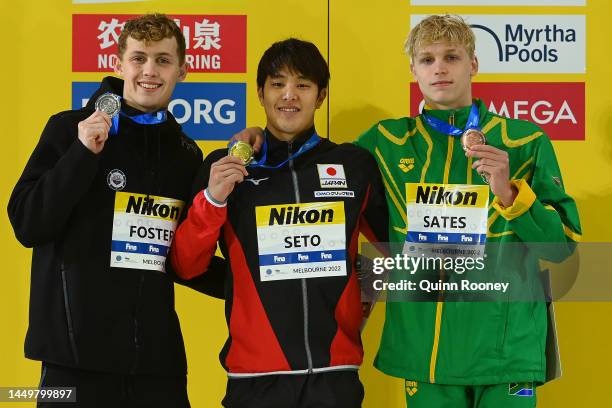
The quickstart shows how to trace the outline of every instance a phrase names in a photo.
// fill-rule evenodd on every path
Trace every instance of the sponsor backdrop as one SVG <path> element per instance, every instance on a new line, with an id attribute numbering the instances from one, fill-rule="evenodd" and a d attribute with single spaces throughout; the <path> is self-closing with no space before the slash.
<path id="1" fill-rule="evenodd" d="M 1 28 L 5 55 L 1 70 L 5 81 L 1 105 L 5 120 L 1 157 L 3 207 L 50 114 L 83 105 L 97 82 L 112 70 L 117 37 L 127 17 L 156 10 L 172 15 L 186 35 L 189 72 L 186 82 L 178 85 L 169 108 L 206 153 L 223 145 L 228 137 L 246 125 L 263 125 L 265 117 L 256 97 L 255 74 L 260 55 L 274 41 L 294 35 L 315 42 L 330 62 L 332 77 L 329 100 L 318 112 L 316 125 L 320 134 L 338 142 L 350 141 L 378 120 L 417 113 L 423 99 L 409 72 L 409 63 L 402 46 L 410 27 L 428 14 L 450 12 L 464 15 L 475 30 L 481 71 L 473 90 L 494 112 L 539 123 L 554 141 L 567 188 L 578 202 L 586 241 L 610 241 L 609 210 L 612 206 L 612 150 L 609 137 L 612 126 L 612 98 L 609 83 L 612 72 L 607 51 L 612 32 L 607 16 L 612 12 L 612 5 L 607 0 L 390 0 L 382 3 L 350 0 L 272 1 L 112 1 L 81 0 L 48 3 L 28 0 L 3 3 L 2 9 L 8 18 Z M 564 377 L 538 390 L 539 407 L 600 406 L 607 400 L 607 374 L 612 358 L 606 351 L 612 331 L 606 323 L 612 311 L 610 303 L 559 303 L 557 309 Z M 226 336 L 222 302 L 179 287 L 176 302 L 188 351 L 190 398 L 194 407 L 219 407 L 227 379 L 216 358 Z M 0 386 L 37 386 L 41 365 L 23 358 L 23 341 L 27 325 L 30 252 L 16 242 L 6 216 L 0 217 L 1 241 L 5 255 L 0 297 L 3 329 L 0 358 Z M 361 374 L 366 390 L 365 407 L 404 407 L 404 382 L 379 373 L 371 367 L 384 319 L 384 308 L 378 305 L 364 333 L 366 355 Z M 584 270 L 580 273 L 607 272 Z"/>

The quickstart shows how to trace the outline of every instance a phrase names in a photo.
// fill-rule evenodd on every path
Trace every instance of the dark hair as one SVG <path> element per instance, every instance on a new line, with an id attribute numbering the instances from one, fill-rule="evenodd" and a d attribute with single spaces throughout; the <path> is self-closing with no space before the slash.
<path id="1" fill-rule="evenodd" d="M 281 69 L 286 68 L 292 72 L 297 73 L 312 81 L 317 84 L 319 91 L 327 87 L 330 77 L 329 69 L 327 63 L 317 48 L 313 43 L 293 38 L 289 38 L 275 43 L 265 51 L 259 62 L 257 73 L 257 83 L 258 89 L 263 88 L 267 77 L 277 75 Z"/>
<path id="2" fill-rule="evenodd" d="M 118 43 L 118 52 L 119 58 L 122 58 L 126 48 L 127 38 L 130 37 L 138 41 L 144 41 L 147 45 L 152 42 L 160 41 L 166 38 L 175 38 L 177 43 L 177 50 L 180 66 L 185 62 L 185 39 L 182 32 L 179 28 L 176 23 L 164 14 L 154 13 L 156 14 L 148 14 L 140 16 L 126 22 L 119 38 Z"/>

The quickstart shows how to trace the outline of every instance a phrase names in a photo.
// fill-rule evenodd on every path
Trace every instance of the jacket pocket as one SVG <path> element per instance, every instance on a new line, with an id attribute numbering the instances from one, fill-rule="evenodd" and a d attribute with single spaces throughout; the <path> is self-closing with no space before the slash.
<path id="1" fill-rule="evenodd" d="M 60 267 L 64 304 L 66 320 L 68 331 L 70 346 L 75 363 L 78 365 L 79 361 L 76 344 L 73 327 L 72 316 L 70 306 L 68 286 L 66 271 L 63 262 L 61 262 Z"/>
<path id="2" fill-rule="evenodd" d="M 508 326 L 508 319 L 509 305 L 508 301 L 504 301 L 501 305 L 501 310 L 500 329 L 498 332 L 497 349 L 500 354 L 503 354 L 503 347 L 507 336 Z"/>

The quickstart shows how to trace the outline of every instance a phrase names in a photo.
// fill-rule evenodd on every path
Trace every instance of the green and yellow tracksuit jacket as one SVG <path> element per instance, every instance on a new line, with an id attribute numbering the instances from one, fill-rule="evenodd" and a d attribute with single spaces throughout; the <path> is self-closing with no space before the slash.
<path id="1" fill-rule="evenodd" d="M 548 305 L 543 301 L 528 301 L 448 302 L 441 298 L 426 302 L 387 302 L 385 322 L 380 346 L 375 362 L 377 368 L 389 375 L 423 382 L 459 385 L 480 385 L 516 382 L 544 382 L 556 375 L 549 365 L 547 374 L 547 336 L 551 337 Z M 573 199 L 565 193 L 560 172 L 551 142 L 538 126 L 526 121 L 506 118 L 489 112 L 481 101 L 477 100 L 480 116 L 480 126 L 489 144 L 509 153 L 511 181 L 519 192 L 512 206 L 504 208 L 490 191 L 487 243 L 500 243 L 497 259 L 489 259 L 486 263 L 496 262 L 497 273 L 510 282 L 523 282 L 522 290 L 542 292 L 544 287 L 524 282 L 540 273 L 539 259 L 559 261 L 570 255 L 581 233 L 577 210 Z M 390 216 L 390 236 L 392 242 L 405 242 L 407 227 L 405 183 L 484 184 L 482 177 L 471 167 L 473 160 L 465 156 L 459 138 L 439 133 L 430 127 L 421 116 L 381 121 L 362 135 L 355 143 L 370 151 L 376 159 L 383 176 Z M 429 114 L 463 129 L 466 124 L 470 107 L 457 110 L 431 110 Z M 553 242 L 554 246 L 530 247 L 526 244 L 522 253 L 516 254 L 517 247 L 531 242 Z M 515 248 L 503 256 L 504 245 Z"/>

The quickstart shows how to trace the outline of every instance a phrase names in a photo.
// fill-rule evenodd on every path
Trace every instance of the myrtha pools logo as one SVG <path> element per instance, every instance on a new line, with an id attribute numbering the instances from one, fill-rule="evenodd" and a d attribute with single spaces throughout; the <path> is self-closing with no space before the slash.
<path id="1" fill-rule="evenodd" d="M 469 15 L 463 16 L 473 29 L 476 36 L 476 52 L 480 63 L 479 72 L 484 73 L 585 73 L 586 20 L 584 15 Z M 411 15 L 411 25 L 413 26 L 427 16 L 421 15 Z"/>

